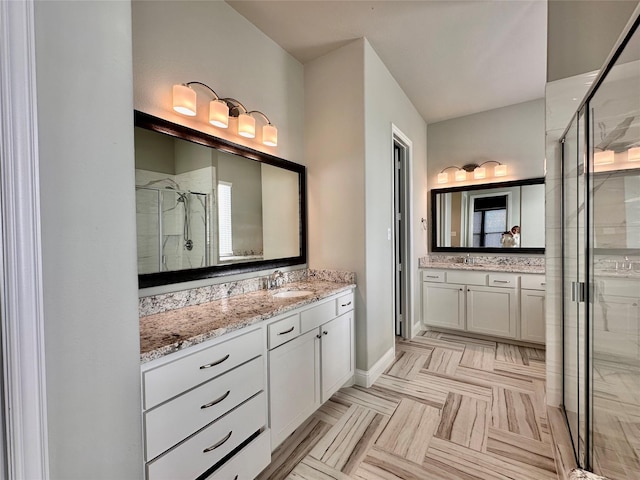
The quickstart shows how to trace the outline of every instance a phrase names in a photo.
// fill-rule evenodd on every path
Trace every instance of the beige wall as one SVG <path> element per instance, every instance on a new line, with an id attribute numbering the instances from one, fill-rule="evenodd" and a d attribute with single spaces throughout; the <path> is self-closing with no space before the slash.
<path id="1" fill-rule="evenodd" d="M 134 108 L 171 121 L 182 124 L 231 141 L 299 163 L 303 163 L 304 132 L 303 127 L 303 66 L 223 1 L 151 1 L 133 0 L 132 5 L 134 97 Z M 195 119 L 175 113 L 172 109 L 172 85 L 189 81 L 200 81 L 210 86 L 222 97 L 232 97 L 241 101 L 248 109 L 263 111 L 278 128 L 278 147 L 267 147 L 261 144 L 259 139 L 245 139 L 235 134 L 237 127 L 232 121 L 228 130 L 216 128 L 208 124 L 208 103 L 212 96 L 204 89 L 195 86 L 198 96 L 198 114 Z"/>
<path id="2" fill-rule="evenodd" d="M 601 68 L 632 13 L 638 4 L 638 0 L 592 0 L 586 1 L 548 0 L 547 46 L 547 81 L 549 82 L 596 70 Z"/>
<path id="3" fill-rule="evenodd" d="M 43 288 L 50 479 L 138 480 L 142 475 L 141 412 L 135 221 L 130 5 L 126 2 L 48 2 L 35 2 L 35 33 L 40 173 Z"/>
<path id="4" fill-rule="evenodd" d="M 309 219 L 310 249 L 309 262 L 311 267 L 355 271 L 357 275 L 356 365 L 359 370 L 369 370 L 393 345 L 393 249 L 387 234 L 392 225 L 392 124 L 396 125 L 413 143 L 413 186 L 412 219 L 414 252 L 410 269 L 417 275 L 417 257 L 426 252 L 426 243 L 420 220 L 426 213 L 426 125 L 366 40 L 360 39 L 305 65 L 305 97 L 306 159 L 309 170 Z M 416 310 L 420 300 L 419 294 L 412 292 L 412 305 Z"/>

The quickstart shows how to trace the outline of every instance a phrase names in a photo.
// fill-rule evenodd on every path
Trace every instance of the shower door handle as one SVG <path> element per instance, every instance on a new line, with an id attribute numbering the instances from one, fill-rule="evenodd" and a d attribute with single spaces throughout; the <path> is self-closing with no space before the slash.
<path id="1" fill-rule="evenodd" d="M 571 282 L 571 289 L 572 301 L 577 303 L 581 303 L 585 301 L 585 282 Z"/>

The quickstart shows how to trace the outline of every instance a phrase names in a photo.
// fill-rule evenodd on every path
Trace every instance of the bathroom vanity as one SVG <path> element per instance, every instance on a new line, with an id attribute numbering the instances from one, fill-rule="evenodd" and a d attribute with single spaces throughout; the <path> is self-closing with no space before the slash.
<path id="1" fill-rule="evenodd" d="M 223 299 L 141 317 L 141 362 L 145 475 L 148 480 L 195 478 L 251 480 L 270 463 L 272 451 L 338 389 L 352 379 L 355 367 L 354 346 L 354 284 L 314 280 L 288 284 L 277 290 L 260 290 Z"/>
<path id="2" fill-rule="evenodd" d="M 422 303 L 423 323 L 429 327 L 450 329 L 528 342 L 545 343 L 545 277 L 540 268 L 495 265 L 489 266 L 467 265 L 460 263 L 442 263 L 422 270 Z"/>

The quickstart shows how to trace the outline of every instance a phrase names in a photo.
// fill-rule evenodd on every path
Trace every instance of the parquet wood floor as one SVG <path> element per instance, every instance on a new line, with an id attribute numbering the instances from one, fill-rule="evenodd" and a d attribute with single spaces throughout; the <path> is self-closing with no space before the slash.
<path id="1" fill-rule="evenodd" d="M 426 480 L 469 480 L 478 479 L 557 480 L 545 403 L 545 356 L 542 350 L 430 331 L 423 332 L 411 341 L 398 340 L 395 361 L 371 388 L 351 387 L 341 389 L 298 429 L 273 453 L 271 465 L 259 476 L 258 480 Z"/>

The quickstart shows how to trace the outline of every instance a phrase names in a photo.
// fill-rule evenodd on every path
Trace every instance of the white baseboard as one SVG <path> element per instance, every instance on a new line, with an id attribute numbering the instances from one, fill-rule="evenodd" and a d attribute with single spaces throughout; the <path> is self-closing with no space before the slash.
<path id="1" fill-rule="evenodd" d="M 372 368 L 367 371 L 358 369 L 355 372 L 355 384 L 367 388 L 371 387 L 376 380 L 393 361 L 395 357 L 395 348 L 393 346 L 374 364 Z"/>

